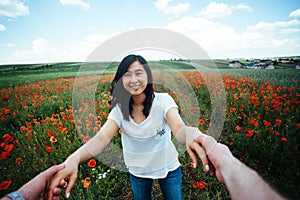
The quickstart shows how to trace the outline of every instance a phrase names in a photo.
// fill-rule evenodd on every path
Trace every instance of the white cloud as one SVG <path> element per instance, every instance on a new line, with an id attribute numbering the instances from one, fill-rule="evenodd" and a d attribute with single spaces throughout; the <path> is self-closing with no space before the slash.
<path id="1" fill-rule="evenodd" d="M 290 27 L 290 26 L 299 25 L 300 23 L 300 21 L 296 19 L 288 21 L 279 21 L 272 23 L 261 21 L 256 24 L 253 26 L 248 26 L 247 29 L 248 31 L 257 32 L 272 34 L 275 33 L 273 32 L 279 28 Z"/>
<path id="2" fill-rule="evenodd" d="M 156 8 L 160 11 L 164 12 L 164 14 L 173 14 L 177 15 L 183 12 L 185 12 L 189 10 L 189 3 L 182 3 L 175 5 L 171 6 L 168 4 L 174 0 L 157 0 L 154 4 Z"/>
<path id="3" fill-rule="evenodd" d="M 12 47 L 16 45 L 12 43 L 6 43 L 4 44 L 0 44 L 0 46 L 8 47 Z"/>
<path id="4" fill-rule="evenodd" d="M 24 2 L 19 0 L 1 0 L 0 3 L 0 16 L 11 17 L 11 18 L 15 18 L 18 16 L 26 15 L 29 14 L 29 7 L 25 5 L 24 6 Z"/>
<path id="5" fill-rule="evenodd" d="M 40 38 L 33 40 L 30 49 L 24 50 L 17 50 L 8 57 L 6 61 L 0 61 L 7 63 L 39 63 L 58 62 L 62 62 L 75 61 L 82 62 L 86 60 L 89 55 L 93 51 L 102 43 L 111 37 L 111 35 L 93 34 L 80 39 L 77 43 L 71 44 L 67 47 L 62 47 L 51 45 L 48 42 L 45 38 Z"/>
<path id="6" fill-rule="evenodd" d="M 232 14 L 233 12 L 234 11 L 239 10 L 243 10 L 249 12 L 253 11 L 252 10 L 250 7 L 245 4 L 241 3 L 237 5 L 233 6 L 224 3 L 220 3 L 212 2 L 205 8 L 201 10 L 198 14 L 200 16 L 202 16 L 209 19 L 219 18 L 223 18 Z"/>
<path id="7" fill-rule="evenodd" d="M 4 25 L 0 24 L 0 31 L 5 31 L 6 29 L 6 27 Z"/>
<path id="8" fill-rule="evenodd" d="M 286 29 L 283 29 L 279 32 L 286 34 L 292 34 L 300 31 L 299 29 L 295 28 L 290 28 Z"/>
<path id="9" fill-rule="evenodd" d="M 32 46 L 30 50 L 17 50 L 10 56 L 10 60 L 12 60 L 15 62 L 22 62 L 26 63 L 30 60 L 43 60 L 48 58 L 46 57 L 51 57 L 55 51 L 54 49 L 50 47 L 46 39 L 42 38 L 35 39 L 37 40 L 32 41 Z"/>
<path id="10" fill-rule="evenodd" d="M 269 27 L 288 27 L 299 23 L 296 19 L 296 21 L 269 23 L 259 23 L 250 27 L 244 32 L 237 31 L 232 27 L 213 21 L 203 17 L 198 16 L 196 17 L 184 17 L 173 21 L 168 24 L 166 28 L 182 33 L 196 42 L 206 51 L 211 58 L 254 57 L 275 56 L 281 54 L 281 55 L 294 54 L 296 52 L 300 52 L 300 46 L 296 44 L 299 42 L 299 38 L 283 39 L 279 38 L 271 32 L 268 34 L 260 30 L 266 26 Z M 189 25 L 193 23 L 193 27 Z M 269 29 L 267 28 L 263 30 Z"/>
<path id="11" fill-rule="evenodd" d="M 85 9 L 89 9 L 90 6 L 91 5 L 81 0 L 59 0 L 59 2 L 63 5 L 76 5 L 81 6 Z"/>
<path id="12" fill-rule="evenodd" d="M 293 18 L 300 17 L 300 9 L 298 9 L 296 10 L 291 12 L 289 16 L 290 17 L 295 17 Z"/>

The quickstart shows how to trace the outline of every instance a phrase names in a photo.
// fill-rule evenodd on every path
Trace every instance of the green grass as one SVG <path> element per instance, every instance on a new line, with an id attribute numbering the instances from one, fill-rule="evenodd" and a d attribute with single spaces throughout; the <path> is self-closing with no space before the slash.
<path id="1" fill-rule="evenodd" d="M 53 81 L 44 88 L 54 89 L 57 83 L 63 86 L 59 91 L 48 92 L 44 90 L 38 92 L 44 96 L 45 101 L 33 100 L 35 94 L 33 89 L 27 97 L 17 94 L 1 100 L 1 108 L 9 108 L 11 113 L 18 109 L 18 115 L 14 116 L 9 114 L 5 116 L 7 121 L 0 121 L 3 132 L 1 136 L 6 133 L 14 134 L 20 141 L 22 146 L 27 149 L 16 148 L 13 157 L 22 156 L 23 160 L 22 168 L 17 168 L 14 160 L 10 162 L 1 161 L 1 170 L 20 176 L 17 183 L 10 189 L 16 188 L 23 183 L 48 166 L 64 160 L 66 156 L 80 146 L 81 142 L 74 127 L 71 123 L 70 117 L 65 121 L 62 114 L 68 110 L 72 100 L 72 84 L 66 80 L 58 82 Z M 247 99 L 240 98 L 238 102 L 232 98 L 232 93 L 238 93 L 238 89 L 229 91 L 228 100 L 229 105 L 237 108 L 237 112 L 229 112 L 227 117 L 231 121 L 226 121 L 221 140 L 229 145 L 231 141 L 235 142 L 230 148 L 238 158 L 243 158 L 243 162 L 258 171 L 268 182 L 277 187 L 279 191 L 293 199 L 299 198 L 298 184 L 300 175 L 297 168 L 299 161 L 299 136 L 294 125 L 295 122 L 299 123 L 299 107 L 287 107 L 294 112 L 293 116 L 285 117 L 284 113 L 279 112 L 275 115 L 270 112 L 266 112 L 263 107 L 253 107 L 247 104 Z M 56 63 L 54 64 L 9 66 L 0 72 L 0 88 L 3 88 L 3 95 L 8 87 L 7 92 L 12 91 L 15 86 L 33 83 L 42 80 L 75 77 L 79 74 L 98 75 L 105 73 L 112 73 L 116 71 L 117 63 Z M 71 199 L 78 199 L 78 194 L 83 199 L 94 199 L 100 196 L 115 199 L 122 199 L 122 195 L 130 193 L 130 186 L 127 173 L 112 169 L 108 173 L 106 181 L 97 179 L 97 175 L 108 170 L 106 166 L 100 163 L 93 169 L 87 167 L 86 162 L 80 166 L 80 171 L 74 191 L 71 195 Z M 216 60 L 217 70 L 210 60 L 198 62 L 198 70 L 202 73 L 232 74 L 233 78 L 249 76 L 250 80 L 255 80 L 256 84 L 243 87 L 244 93 L 259 92 L 259 84 L 269 82 L 278 86 L 295 87 L 294 93 L 299 92 L 299 84 L 300 71 L 290 68 L 270 70 L 236 69 L 228 69 L 228 60 Z M 200 170 L 192 170 L 189 166 L 190 159 L 185 154 L 180 157 L 183 173 L 183 186 L 184 199 L 228 199 L 228 194 L 223 184 L 218 184 L 216 179 L 205 174 Z M 53 145 L 54 149 L 52 153 L 43 152 L 45 144 L 50 145 L 47 133 L 50 129 L 56 130 L 57 125 L 50 122 L 32 126 L 35 138 L 30 142 L 24 134 L 20 134 L 19 127 L 34 119 L 40 120 L 50 116 L 55 113 L 59 115 L 56 120 L 65 124 L 69 131 L 66 135 L 56 134 L 57 140 L 63 143 Z M 256 135 L 253 140 L 249 140 L 235 130 L 235 125 L 248 126 L 250 117 L 258 117 L 255 112 L 261 115 L 261 121 L 279 118 L 285 121 L 280 127 L 276 126 L 282 135 L 288 137 L 288 143 L 284 144 L 265 127 L 255 127 Z M 155 72 L 162 70 L 176 72 L 188 71 L 194 68 L 190 62 L 174 61 L 149 62 Z M 209 95 L 205 86 L 198 86 L 203 88 L 198 91 L 204 110 L 209 108 Z M 214 187 L 203 190 L 191 188 L 194 181 L 203 181 L 208 184 L 212 183 Z M 87 189 L 82 188 L 81 180 L 88 176 L 91 178 L 93 185 Z M 242 102 L 246 105 L 245 112 L 249 117 L 242 120 L 238 118 L 243 114 L 238 110 Z M 154 189 L 154 199 L 161 199 L 162 195 L 156 182 Z M 105 97 L 105 93 L 98 92 L 96 96 L 95 102 L 102 102 Z M 104 83 L 97 91 L 107 90 L 109 83 Z M 107 109 L 106 104 L 99 104 L 97 110 Z M 23 101 L 27 101 L 28 109 L 23 108 Z M 91 119 L 88 111 L 85 119 Z M 40 163 L 40 158 L 44 158 L 44 163 Z M 42 101 L 42 106 L 39 106 L 38 101 Z M 34 167 L 27 168 L 35 163 Z M 37 104 L 37 109 L 32 105 Z M 116 141 L 119 142 L 119 136 Z"/>

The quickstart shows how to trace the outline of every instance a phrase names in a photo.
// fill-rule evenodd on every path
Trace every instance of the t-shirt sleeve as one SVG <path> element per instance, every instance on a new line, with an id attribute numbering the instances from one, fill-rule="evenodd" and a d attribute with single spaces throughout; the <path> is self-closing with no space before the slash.
<path id="1" fill-rule="evenodd" d="M 178 106 L 175 102 L 173 98 L 168 94 L 166 93 L 163 98 L 162 104 L 164 111 L 164 117 L 166 117 L 166 115 L 169 109 L 174 107 L 177 108 L 178 108 Z"/>
<path id="2" fill-rule="evenodd" d="M 111 119 L 115 121 L 119 127 L 121 126 L 122 114 L 120 109 L 118 105 L 114 107 L 110 112 L 108 116 L 108 119 Z"/>

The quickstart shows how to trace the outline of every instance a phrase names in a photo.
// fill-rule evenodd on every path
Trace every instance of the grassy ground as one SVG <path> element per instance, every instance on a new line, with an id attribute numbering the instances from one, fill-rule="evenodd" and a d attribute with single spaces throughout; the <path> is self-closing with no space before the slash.
<path id="1" fill-rule="evenodd" d="M 300 123 L 299 104 L 299 84 L 300 70 L 288 69 L 263 70 L 241 69 L 230 69 L 226 67 L 228 60 L 217 60 L 216 64 L 220 68 L 198 66 L 197 68 L 203 76 L 215 73 L 223 77 L 224 85 L 227 85 L 228 108 L 236 108 L 237 112 L 228 111 L 224 129 L 220 140 L 228 145 L 235 155 L 245 163 L 256 170 L 271 184 L 283 194 L 292 199 L 300 199 L 299 188 L 300 175 L 298 170 L 299 162 L 299 130 L 293 124 Z M 77 137 L 76 130 L 72 122 L 72 116 L 70 112 L 70 106 L 72 105 L 73 79 L 69 79 L 81 74 L 95 75 L 115 73 L 117 63 L 94 63 L 87 65 L 80 63 L 58 63 L 54 64 L 7 66 L 0 71 L 1 107 L 1 137 L 8 133 L 20 140 L 21 147 L 14 149 L 12 156 L 0 161 L 1 174 L 5 173 L 5 177 L 11 177 L 14 181 L 10 189 L 16 188 L 42 170 L 50 165 L 63 161 L 66 156 L 81 145 L 81 138 Z M 86 162 L 80 166 L 80 173 L 76 184 L 71 199 L 132 199 L 128 177 L 128 173 L 109 168 L 100 163 L 91 169 Z M 230 199 L 224 185 L 218 184 L 216 179 L 205 174 L 200 170 L 192 170 L 189 165 L 190 160 L 186 154 L 181 154 L 180 159 L 182 164 L 183 178 L 183 186 L 184 199 Z M 191 63 L 177 61 L 175 62 L 161 61 L 149 63 L 155 72 L 164 71 L 173 71 L 175 75 L 184 71 L 190 72 L 191 84 L 198 84 L 196 80 L 201 80 L 193 76 L 197 74 L 190 70 L 195 68 L 188 65 Z M 286 98 L 290 95 L 289 104 L 281 105 L 280 111 L 266 111 L 265 107 L 249 105 L 247 98 L 253 93 L 261 95 L 258 100 L 262 102 L 266 96 L 281 98 Z M 52 145 L 49 141 L 48 132 L 57 127 L 58 122 L 63 123 L 63 127 L 67 128 L 68 133 L 55 136 L 61 143 L 53 147 L 51 154 L 44 152 L 44 145 Z M 203 110 L 211 107 L 203 103 L 210 100 L 205 84 L 194 86 Z M 27 121 L 31 123 L 35 136 L 43 138 L 29 140 L 25 134 L 20 134 L 20 127 L 27 125 Z M 251 140 L 236 130 L 237 125 L 247 128 L 251 127 L 257 134 Z M 155 199 L 163 199 L 156 181 L 153 195 Z M 206 189 L 193 188 L 193 182 L 200 181 L 206 184 Z M 107 97 L 106 93 L 98 92 L 96 102 L 101 102 Z M 91 187 L 83 188 L 82 183 L 88 176 L 91 181 Z M 263 120 L 274 123 L 273 129 L 270 135 L 269 127 L 265 127 Z M 110 83 L 106 82 L 101 85 L 98 91 L 107 90 Z M 258 127 L 249 124 L 251 118 L 255 118 L 259 123 Z M 23 158 L 22 165 L 15 165 L 15 158 Z M 209 121 L 209 111 L 201 114 L 206 117 L 204 121 Z M 288 138 L 288 142 L 283 144 L 280 140 L 281 136 Z M 277 118 L 283 120 L 282 125 L 274 124 Z M 98 110 L 103 111 L 109 109 L 99 104 Z M 106 174 L 106 179 L 99 179 L 99 174 Z M 22 94 L 16 93 L 23 88 L 28 89 Z M 280 137 L 273 135 L 274 130 L 280 132 Z M 237 94 L 244 94 L 243 98 L 235 99 Z M 41 122 L 48 117 L 55 121 Z M 115 143 L 120 144 L 120 138 L 116 136 Z M 87 112 L 87 119 L 91 120 L 90 112 Z M 9 190 L 1 191 L 0 196 Z M 201 128 L 207 129 L 208 123 Z M 240 111 L 244 103 L 244 112 Z M 270 98 L 269 107 L 273 105 Z M 200 64 L 207 63 L 211 64 L 210 60 Z M 24 85 L 24 87 L 17 88 L 18 85 Z M 44 101 L 40 100 L 42 94 Z M 103 124 L 105 118 L 101 118 Z M 166 77 L 167 81 L 172 81 Z M 17 111 L 17 115 L 12 115 Z"/>

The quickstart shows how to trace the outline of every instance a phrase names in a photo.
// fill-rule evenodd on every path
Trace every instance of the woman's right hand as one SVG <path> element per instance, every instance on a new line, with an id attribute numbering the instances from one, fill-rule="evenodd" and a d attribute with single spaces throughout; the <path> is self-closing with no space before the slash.
<path id="1" fill-rule="evenodd" d="M 64 162 L 65 168 L 64 168 L 55 174 L 51 180 L 50 184 L 48 188 L 48 199 L 52 199 L 53 195 L 53 190 L 59 185 L 62 180 L 64 180 L 67 182 L 66 187 L 65 194 L 66 198 L 69 198 L 70 193 L 74 185 L 77 178 L 79 161 L 77 161 L 71 154 Z"/>

